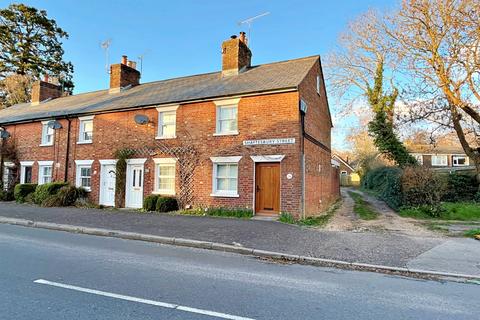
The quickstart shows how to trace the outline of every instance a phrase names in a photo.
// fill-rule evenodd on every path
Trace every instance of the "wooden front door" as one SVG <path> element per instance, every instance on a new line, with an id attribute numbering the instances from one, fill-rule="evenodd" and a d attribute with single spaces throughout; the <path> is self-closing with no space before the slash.
<path id="1" fill-rule="evenodd" d="M 255 171 L 255 210 L 258 215 L 277 215 L 280 211 L 280 163 L 257 163 Z"/>

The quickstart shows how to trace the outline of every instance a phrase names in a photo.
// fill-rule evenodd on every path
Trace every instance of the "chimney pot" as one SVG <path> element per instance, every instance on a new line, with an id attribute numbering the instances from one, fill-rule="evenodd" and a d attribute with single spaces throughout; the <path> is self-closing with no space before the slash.
<path id="1" fill-rule="evenodd" d="M 235 35 L 231 35 L 230 39 L 231 37 L 231 39 L 235 39 L 238 37 Z"/>
<path id="2" fill-rule="evenodd" d="M 122 58 L 121 63 L 125 65 L 127 65 L 127 62 L 128 60 L 126 55 L 122 55 Z"/>
<path id="3" fill-rule="evenodd" d="M 44 82 L 48 82 L 47 83 L 49 82 L 49 76 L 50 75 L 46 74 L 44 76 Z"/>
<path id="4" fill-rule="evenodd" d="M 244 32 L 240 32 L 240 36 L 239 37 L 240 41 L 241 41 L 246 44 L 247 44 L 246 37 L 246 33 Z"/>

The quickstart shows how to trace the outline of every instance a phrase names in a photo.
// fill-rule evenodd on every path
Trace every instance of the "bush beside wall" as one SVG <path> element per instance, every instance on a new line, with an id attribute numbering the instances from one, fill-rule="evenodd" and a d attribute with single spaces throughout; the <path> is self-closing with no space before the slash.
<path id="1" fill-rule="evenodd" d="M 143 204 L 143 209 L 146 211 L 155 211 L 158 198 L 160 198 L 160 196 L 158 195 L 147 195 L 149 196 L 145 197 Z"/>
<path id="2" fill-rule="evenodd" d="M 362 181 L 362 187 L 373 191 L 377 194 L 379 198 L 386 202 L 393 209 L 397 210 L 401 207 L 403 202 L 401 190 L 401 179 L 402 169 L 395 167 L 381 167 L 368 171 L 365 175 Z"/>
<path id="3" fill-rule="evenodd" d="M 16 202 L 21 203 L 25 202 L 29 199 L 27 198 L 32 198 L 33 195 L 36 190 L 37 186 L 37 184 L 17 184 L 14 189 L 14 198 Z"/>
<path id="4" fill-rule="evenodd" d="M 40 185 L 38 185 L 33 196 L 33 200 L 35 204 L 40 205 L 49 197 L 56 194 L 62 187 L 68 186 L 68 183 L 60 182 L 51 182 L 53 183 L 48 183 Z"/>
<path id="5" fill-rule="evenodd" d="M 474 174 L 464 174 L 450 173 L 445 177 L 446 183 L 446 187 L 445 192 L 442 197 L 442 201 L 451 202 L 455 202 L 470 201 L 475 200 L 476 195 L 479 187 L 478 183 Z"/>
<path id="6" fill-rule="evenodd" d="M 156 202 L 156 211 L 161 212 L 169 212 L 178 210 L 178 203 L 176 199 L 172 197 L 159 197 Z"/>
<path id="7" fill-rule="evenodd" d="M 71 185 L 61 187 L 55 194 L 49 196 L 44 200 L 42 201 L 41 205 L 44 207 L 60 207 L 71 206 L 75 204 L 78 199 L 83 199 L 87 197 L 87 191 L 83 188 L 78 188 Z"/>

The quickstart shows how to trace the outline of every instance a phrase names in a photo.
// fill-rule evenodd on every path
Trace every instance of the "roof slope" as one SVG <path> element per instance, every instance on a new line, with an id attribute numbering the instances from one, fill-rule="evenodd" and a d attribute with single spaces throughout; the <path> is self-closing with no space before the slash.
<path id="1" fill-rule="evenodd" d="M 0 124 L 26 121 L 73 115 L 88 114 L 161 104 L 186 102 L 196 100 L 291 88 L 296 88 L 319 57 L 314 56 L 303 58 L 261 65 L 252 67 L 238 75 L 221 78 L 221 72 L 210 73 L 153 82 L 142 84 L 119 93 L 110 93 L 106 90 L 97 91 L 54 99 L 34 106 L 29 103 L 19 104 L 0 111 Z"/>

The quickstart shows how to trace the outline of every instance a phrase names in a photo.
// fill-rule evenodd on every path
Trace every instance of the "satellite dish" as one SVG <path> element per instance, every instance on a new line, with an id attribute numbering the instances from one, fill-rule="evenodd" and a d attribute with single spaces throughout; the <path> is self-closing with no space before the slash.
<path id="1" fill-rule="evenodd" d="M 63 128 L 62 127 L 61 123 L 57 122 L 59 121 L 54 120 L 47 122 L 48 127 L 55 130 Z"/>
<path id="2" fill-rule="evenodd" d="M 0 133 L 0 138 L 2 139 L 6 139 L 10 137 L 11 136 L 9 132 L 5 130 L 1 130 Z"/>
<path id="3" fill-rule="evenodd" d="M 142 115 L 139 114 L 135 115 L 134 119 L 136 123 L 140 125 L 144 125 L 149 123 L 149 119 L 146 115 Z"/>

